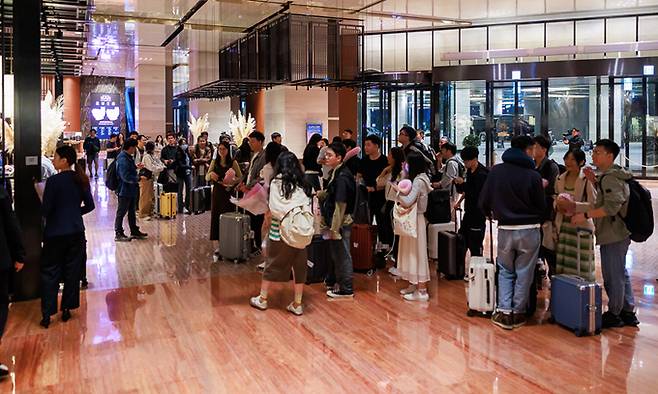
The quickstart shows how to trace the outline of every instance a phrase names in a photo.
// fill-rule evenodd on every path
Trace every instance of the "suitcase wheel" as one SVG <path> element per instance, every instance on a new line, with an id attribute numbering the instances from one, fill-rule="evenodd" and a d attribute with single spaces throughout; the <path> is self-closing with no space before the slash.
<path id="1" fill-rule="evenodd" d="M 366 274 L 369 277 L 373 276 L 374 272 L 374 269 L 371 269 L 367 271 Z"/>
<path id="2" fill-rule="evenodd" d="M 601 334 L 601 330 L 599 329 L 595 331 L 595 335 L 600 335 Z"/>
<path id="3" fill-rule="evenodd" d="M 575 330 L 574 333 L 577 337 L 582 337 L 584 334 L 585 333 L 581 330 Z"/>
<path id="4" fill-rule="evenodd" d="M 468 317 L 472 317 L 476 315 L 476 311 L 475 311 L 471 309 L 469 309 L 466 314 L 467 314 Z"/>

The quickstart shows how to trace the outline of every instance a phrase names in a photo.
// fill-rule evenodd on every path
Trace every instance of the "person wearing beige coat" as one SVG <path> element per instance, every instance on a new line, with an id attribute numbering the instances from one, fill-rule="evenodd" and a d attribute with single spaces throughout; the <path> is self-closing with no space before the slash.
<path id="1" fill-rule="evenodd" d="M 571 224 L 571 218 L 574 214 L 586 212 L 594 208 L 596 200 L 596 190 L 594 185 L 588 181 L 583 173 L 582 168 L 585 164 L 585 153 L 578 149 L 569 152 L 563 157 L 567 171 L 558 177 L 555 188 L 557 196 L 555 200 L 556 215 L 553 226 L 554 230 L 553 239 L 556 244 L 556 274 L 574 274 L 593 281 L 595 277 L 594 250 L 593 231 L 595 227 L 591 218 L 578 225 Z M 569 200 L 575 202 L 575 210 L 569 209 Z M 580 273 L 577 268 L 577 263 L 580 255 Z M 580 237 L 580 249 L 578 241 Z"/>

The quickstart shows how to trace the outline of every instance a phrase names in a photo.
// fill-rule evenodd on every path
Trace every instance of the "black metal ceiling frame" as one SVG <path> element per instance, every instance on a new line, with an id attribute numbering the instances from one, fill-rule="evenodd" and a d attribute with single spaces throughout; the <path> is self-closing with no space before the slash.
<path id="1" fill-rule="evenodd" d="M 43 0 L 41 11 L 41 74 L 79 75 L 82 69 L 83 62 L 86 52 L 87 24 L 90 18 L 89 0 Z M 7 60 L 5 64 L 5 73 L 13 73 L 13 30 L 12 26 L 13 18 L 13 5 L 4 3 L 3 24 L 5 31 L 3 43 Z"/>
<path id="2" fill-rule="evenodd" d="M 204 99 L 223 98 L 232 96 L 236 96 L 253 93 L 261 89 L 270 89 L 275 86 L 281 85 L 281 81 L 241 80 L 220 80 L 209 83 L 176 96 L 175 99 Z"/>

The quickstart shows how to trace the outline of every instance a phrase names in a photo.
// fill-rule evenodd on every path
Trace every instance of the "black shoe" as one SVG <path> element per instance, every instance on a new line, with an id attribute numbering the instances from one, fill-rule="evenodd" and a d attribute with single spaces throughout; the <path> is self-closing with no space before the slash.
<path id="1" fill-rule="evenodd" d="M 513 324 L 513 328 L 518 328 L 526 324 L 527 320 L 526 315 L 522 313 L 514 313 L 512 319 Z"/>
<path id="2" fill-rule="evenodd" d="M 326 293 L 329 298 L 336 299 L 353 299 L 354 297 L 354 293 L 352 292 L 342 291 L 344 290 L 336 291 L 330 290 L 326 292 Z"/>
<path id="3" fill-rule="evenodd" d="M 41 321 L 40 320 L 40 325 L 45 328 L 47 329 L 49 327 L 50 321 L 50 317 L 43 317 Z"/>
<path id="4" fill-rule="evenodd" d="M 508 330 L 512 330 L 514 327 L 513 316 L 511 313 L 495 312 L 492 316 L 492 323 L 504 329 Z"/>
<path id="5" fill-rule="evenodd" d="M 9 370 L 7 366 L 3 364 L 0 364 L 0 379 L 2 379 L 8 376 L 9 376 Z"/>
<path id="6" fill-rule="evenodd" d="M 117 233 L 115 236 L 115 242 L 130 242 L 131 240 L 131 238 L 126 236 L 124 233 Z"/>
<path id="7" fill-rule="evenodd" d="M 64 309 L 62 312 L 61 318 L 63 322 L 67 322 L 71 317 L 71 313 L 69 309 Z"/>
<path id="8" fill-rule="evenodd" d="M 81 282 L 80 288 L 84 290 L 88 289 L 89 284 L 87 280 L 88 279 L 83 279 Z"/>
<path id="9" fill-rule="evenodd" d="M 640 323 L 635 313 L 634 312 L 622 311 L 619 316 L 624 323 L 625 326 L 628 326 L 637 327 Z"/>
<path id="10" fill-rule="evenodd" d="M 624 327 L 625 324 L 623 320 L 618 315 L 614 315 L 614 314 L 608 311 L 607 311 L 602 314 L 602 328 L 617 328 Z"/>
<path id="11" fill-rule="evenodd" d="M 146 239 L 148 236 L 149 235 L 138 230 L 137 231 L 131 232 L 131 239 L 139 239 L 137 240 Z"/>

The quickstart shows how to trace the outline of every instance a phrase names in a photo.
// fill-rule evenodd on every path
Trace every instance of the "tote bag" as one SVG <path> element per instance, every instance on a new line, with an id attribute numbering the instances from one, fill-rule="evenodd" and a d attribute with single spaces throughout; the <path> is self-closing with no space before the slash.
<path id="1" fill-rule="evenodd" d="M 412 206 L 406 208 L 398 203 L 396 203 L 393 210 L 394 232 L 397 235 L 415 238 L 417 238 L 417 203 L 412 204 Z"/>

